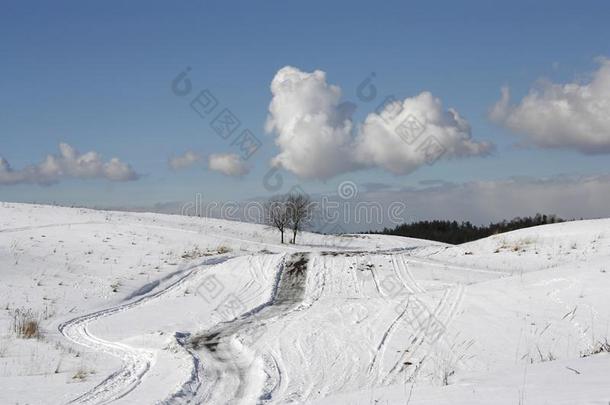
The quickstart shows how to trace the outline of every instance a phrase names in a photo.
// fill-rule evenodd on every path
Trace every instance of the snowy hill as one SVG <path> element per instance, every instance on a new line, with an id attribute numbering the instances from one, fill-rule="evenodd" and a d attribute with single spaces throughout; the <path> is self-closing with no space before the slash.
<path id="1" fill-rule="evenodd" d="M 227 403 L 413 403 L 518 403 L 608 403 L 610 388 L 604 378 L 610 371 L 610 356 L 604 352 L 610 318 L 610 220 L 579 221 L 525 229 L 457 246 L 413 239 L 378 235 L 301 235 L 297 245 L 280 245 L 277 233 L 265 226 L 212 219 L 153 214 L 110 212 L 34 205 L 3 203 L 0 209 L 0 403 Z M 40 323 L 41 337 L 27 339 L 16 335 L 14 324 L 28 311 Z"/>

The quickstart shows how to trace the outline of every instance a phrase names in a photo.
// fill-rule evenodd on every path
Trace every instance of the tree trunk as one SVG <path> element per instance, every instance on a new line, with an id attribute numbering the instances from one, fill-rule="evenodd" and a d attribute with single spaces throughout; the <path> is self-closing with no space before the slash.
<path id="1" fill-rule="evenodd" d="M 284 244 L 284 231 L 280 231 L 281 233 L 281 244 Z"/>

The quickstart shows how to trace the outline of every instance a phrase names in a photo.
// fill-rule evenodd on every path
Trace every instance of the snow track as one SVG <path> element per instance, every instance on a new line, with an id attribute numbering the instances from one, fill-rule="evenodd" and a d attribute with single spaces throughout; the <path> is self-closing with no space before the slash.
<path id="1" fill-rule="evenodd" d="M 266 343 L 257 346 L 257 339 L 269 333 L 269 338 L 290 325 L 309 325 L 329 308 L 367 308 L 372 302 L 374 307 L 395 312 L 375 334 L 378 340 L 372 343 L 372 360 L 362 370 L 367 382 L 356 383 L 348 374 L 339 386 L 328 386 L 329 391 L 354 388 L 355 384 L 389 385 L 405 374 L 415 378 L 423 363 L 433 356 L 437 343 L 450 348 L 452 342 L 445 342 L 443 333 L 451 322 L 462 299 L 464 288 L 458 284 L 435 293 L 440 296 L 432 308 L 420 298 L 429 296 L 408 268 L 409 256 L 398 252 L 373 255 L 379 266 L 382 261 L 390 263 L 389 269 L 376 268 L 370 261 L 368 253 L 354 252 L 319 255 L 301 252 L 287 254 L 280 259 L 271 282 L 271 295 L 266 301 L 236 316 L 233 320 L 219 323 L 199 333 L 175 332 L 176 350 L 182 351 L 182 357 L 190 360 L 188 377 L 161 404 L 240 404 L 298 400 L 320 397 L 313 388 L 320 384 L 319 377 L 305 382 L 295 392 L 293 370 L 295 361 L 301 364 L 303 377 L 309 379 L 316 375 L 315 365 L 310 363 L 313 348 L 306 346 L 311 337 L 296 335 L 290 353 L 284 347 Z M 71 401 L 77 404 L 105 404 L 121 399 L 138 387 L 155 362 L 157 352 L 103 339 L 90 333 L 88 326 L 106 317 L 144 305 L 185 284 L 200 267 L 218 264 L 229 258 L 219 257 L 194 265 L 144 287 L 129 302 L 67 321 L 58 327 L 63 336 L 80 345 L 119 358 L 123 366 L 92 389 Z M 328 354 L 336 357 L 322 372 L 330 372 L 335 368 L 350 369 L 356 365 L 354 356 L 331 351 L 341 347 L 343 335 L 332 336 L 332 331 L 313 329 L 313 335 L 331 339 Z M 235 293 L 243 297 L 255 287 L 257 274 L 269 274 L 269 269 L 257 269 L 254 262 L 257 256 L 246 259 L 243 271 L 249 276 Z M 410 329 L 409 345 L 397 356 L 388 347 L 392 340 L 392 349 L 396 346 L 395 334 L 405 335 L 405 328 Z M 370 327 L 379 323 L 371 313 L 355 323 L 372 322 Z M 400 283 L 400 292 L 387 286 L 388 276 Z M 348 333 L 355 326 L 347 322 L 345 326 Z M 167 284 L 164 288 L 152 293 L 163 283 Z"/>
<path id="2" fill-rule="evenodd" d="M 205 374 L 210 377 L 205 383 L 206 387 L 191 398 L 190 402 L 218 404 L 223 403 L 237 404 L 242 403 L 252 403 L 265 399 L 270 399 L 273 391 L 264 375 L 264 359 L 248 346 L 259 332 L 257 329 L 263 328 L 265 323 L 271 322 L 275 317 L 284 316 L 304 299 L 308 255 L 304 253 L 296 253 L 281 262 L 276 274 L 272 295 L 269 301 L 239 316 L 232 321 L 223 323 L 190 339 L 190 347 L 203 352 L 206 363 L 204 367 Z M 278 364 L 273 360 L 277 374 L 280 374 Z M 271 387 L 278 385 L 271 383 Z"/>
<path id="3" fill-rule="evenodd" d="M 105 340 L 91 334 L 88 328 L 90 324 L 123 311 L 135 308 L 156 299 L 177 288 L 187 281 L 193 274 L 203 266 L 208 266 L 220 263 L 229 259 L 228 255 L 205 260 L 201 263 L 188 267 L 181 271 L 177 278 L 163 289 L 154 293 L 146 295 L 121 305 L 98 311 L 72 319 L 59 325 L 59 332 L 65 337 L 75 343 L 89 349 L 105 353 L 120 359 L 123 363 L 122 368 L 109 376 L 91 390 L 74 399 L 69 403 L 84 404 L 103 404 L 112 402 L 125 396 L 134 390 L 141 382 L 143 377 L 149 370 L 155 358 L 154 351 L 132 347 L 122 343 Z"/>

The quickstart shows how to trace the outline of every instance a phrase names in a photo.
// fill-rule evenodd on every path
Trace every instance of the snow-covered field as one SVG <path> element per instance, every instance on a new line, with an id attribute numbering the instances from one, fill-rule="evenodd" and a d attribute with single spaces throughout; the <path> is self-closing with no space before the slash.
<path id="1" fill-rule="evenodd" d="M 372 235 L 331 236 L 303 233 L 294 245 L 280 245 L 278 233 L 263 226 L 211 219 L 152 214 L 110 212 L 2 202 L 0 212 L 0 404 L 195 403 L 216 404 L 295 403 L 336 404 L 581 404 L 610 402 L 610 358 L 607 341 L 610 336 L 610 220 L 580 221 L 525 229 L 457 246 L 406 238 Z M 14 323 L 26 310 L 40 324 L 40 337 L 24 338 L 14 331 Z"/>

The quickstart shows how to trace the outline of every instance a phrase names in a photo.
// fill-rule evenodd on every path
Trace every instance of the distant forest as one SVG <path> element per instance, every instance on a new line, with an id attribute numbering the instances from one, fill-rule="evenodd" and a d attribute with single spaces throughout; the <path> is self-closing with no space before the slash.
<path id="1" fill-rule="evenodd" d="M 422 221 L 399 225 L 392 229 L 384 228 L 383 231 L 371 232 L 371 233 L 403 236 L 431 240 L 453 244 L 459 244 L 479 239 L 504 232 L 546 224 L 565 222 L 566 221 L 554 215 L 549 215 L 537 214 L 532 217 L 517 217 L 509 221 L 505 220 L 497 223 L 491 223 L 485 226 L 477 226 L 467 221 L 462 222 L 443 220 Z"/>

